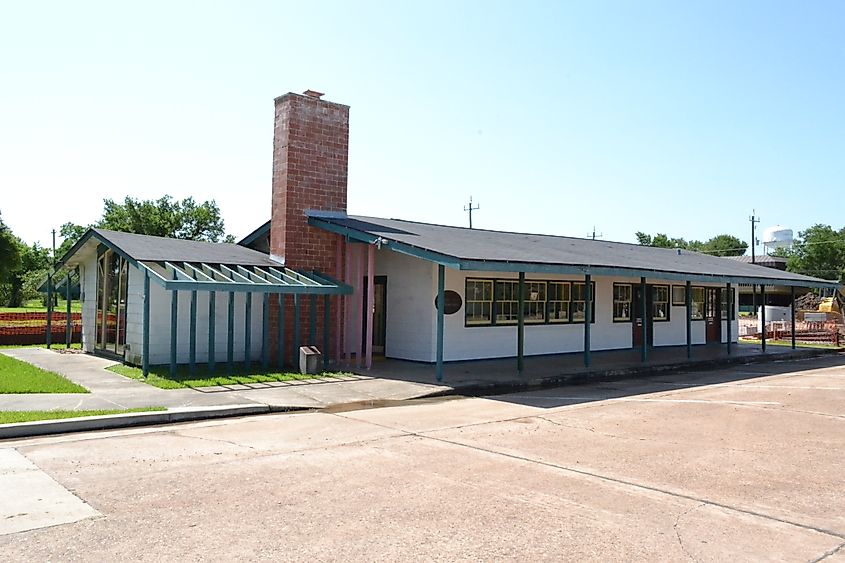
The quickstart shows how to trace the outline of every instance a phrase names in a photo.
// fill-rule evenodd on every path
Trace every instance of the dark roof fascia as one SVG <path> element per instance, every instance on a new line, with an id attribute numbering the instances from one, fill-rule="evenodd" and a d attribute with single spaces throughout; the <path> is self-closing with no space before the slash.
<path id="1" fill-rule="evenodd" d="M 835 288 L 840 286 L 837 282 L 822 283 L 812 280 L 790 280 L 773 277 L 753 277 L 700 274 L 690 274 L 657 270 L 648 270 L 624 268 L 566 265 L 508 262 L 469 260 L 461 260 L 459 269 L 463 270 L 526 273 L 595 275 L 608 276 L 657 278 L 665 280 L 692 281 L 715 283 L 719 282 L 726 283 L 793 286 L 798 287 L 804 287 Z"/>
<path id="2" fill-rule="evenodd" d="M 139 263 L 120 248 L 108 239 L 100 232 L 93 228 L 89 228 L 83 235 L 62 257 L 55 265 L 56 270 L 66 265 L 67 261 L 87 243 L 92 237 L 125 259 L 135 267 L 140 269 Z"/>
<path id="3" fill-rule="evenodd" d="M 241 240 L 236 244 L 243 246 L 248 246 L 261 237 L 269 233 L 271 222 L 269 219 L 267 222 L 260 226 Z"/>
<path id="4" fill-rule="evenodd" d="M 455 269 L 460 269 L 461 260 L 456 257 L 434 252 L 429 250 L 379 236 L 324 220 L 318 217 L 312 216 L 308 218 L 309 225 L 314 226 L 344 236 L 350 240 L 371 244 L 380 244 L 394 251 L 414 257 L 422 259 Z"/>

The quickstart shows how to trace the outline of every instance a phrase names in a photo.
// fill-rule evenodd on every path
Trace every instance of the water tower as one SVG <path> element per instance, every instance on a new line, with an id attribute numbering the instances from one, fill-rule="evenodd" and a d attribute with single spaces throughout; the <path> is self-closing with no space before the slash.
<path id="1" fill-rule="evenodd" d="M 764 249 L 764 253 L 767 255 L 771 254 L 774 250 L 781 248 L 791 248 L 793 241 L 793 230 L 780 225 L 776 225 L 765 229 L 763 235 L 762 241 Z"/>

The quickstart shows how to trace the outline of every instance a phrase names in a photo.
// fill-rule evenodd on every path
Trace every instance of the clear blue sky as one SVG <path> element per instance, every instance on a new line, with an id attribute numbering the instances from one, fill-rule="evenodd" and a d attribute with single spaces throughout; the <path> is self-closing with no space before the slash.
<path id="1" fill-rule="evenodd" d="M 748 217 L 754 208 L 762 219 L 761 228 L 779 223 L 798 231 L 816 223 L 845 225 L 845 39 L 843 2 L 393 2 L 9 2 L 0 7 L 0 211 L 5 222 L 26 241 L 49 242 L 49 231 L 67 221 L 86 224 L 99 218 L 103 198 L 175 196 L 217 200 L 229 231 L 239 238 L 269 218 L 273 98 L 288 91 L 319 90 L 330 100 L 351 105 L 349 212 L 464 225 L 463 205 L 471 195 L 482 207 L 473 217 L 476 227 L 585 236 L 595 227 L 607 240 L 632 241 L 637 230 L 701 240 L 724 231 L 750 240 Z"/>

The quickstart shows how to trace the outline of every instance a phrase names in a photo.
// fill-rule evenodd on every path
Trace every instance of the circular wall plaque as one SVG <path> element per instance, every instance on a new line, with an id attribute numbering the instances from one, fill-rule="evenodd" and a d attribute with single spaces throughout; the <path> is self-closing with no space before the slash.
<path id="1" fill-rule="evenodd" d="M 450 315 L 456 313 L 462 308 L 462 298 L 457 292 L 450 290 L 446 290 L 444 293 L 444 302 L 445 300 L 444 315 Z M 435 297 L 435 308 L 439 309 L 438 297 Z"/>

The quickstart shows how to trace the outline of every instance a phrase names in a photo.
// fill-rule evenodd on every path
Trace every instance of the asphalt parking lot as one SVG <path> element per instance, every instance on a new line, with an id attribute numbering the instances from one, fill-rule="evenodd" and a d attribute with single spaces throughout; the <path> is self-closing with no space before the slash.
<path id="1" fill-rule="evenodd" d="M 456 398 L 422 401 L 387 408 L 280 415 L 0 442 L 0 450 L 20 472 L 0 471 L 0 477 L 26 474 L 0 494 L 17 507 L 0 516 L 0 553 L 9 561 L 78 560 L 406 560 L 410 559 L 483 560 L 728 560 L 845 561 L 845 357 L 831 357 L 804 361 L 749 365 L 722 370 L 544 390 L 485 398 Z"/>

